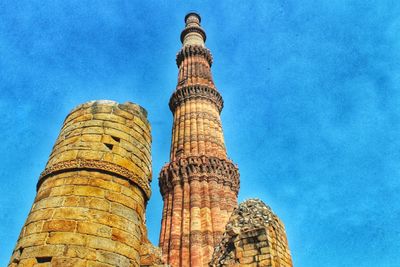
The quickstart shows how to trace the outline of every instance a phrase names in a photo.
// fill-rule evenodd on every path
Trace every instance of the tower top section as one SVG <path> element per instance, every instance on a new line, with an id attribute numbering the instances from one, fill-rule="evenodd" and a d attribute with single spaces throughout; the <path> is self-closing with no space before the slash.
<path id="1" fill-rule="evenodd" d="M 194 12 L 189 12 L 185 17 L 185 27 L 181 34 L 180 38 L 183 45 L 183 46 L 194 45 L 199 45 L 203 47 L 205 46 L 206 36 L 205 32 L 201 26 L 201 18 L 199 14 Z"/>
<path id="2" fill-rule="evenodd" d="M 199 23 L 201 22 L 201 18 L 199 14 L 198 13 L 194 11 L 190 11 L 190 12 L 186 14 L 185 18 L 184 20 L 186 24 L 188 19 L 190 17 L 197 17 Z"/>

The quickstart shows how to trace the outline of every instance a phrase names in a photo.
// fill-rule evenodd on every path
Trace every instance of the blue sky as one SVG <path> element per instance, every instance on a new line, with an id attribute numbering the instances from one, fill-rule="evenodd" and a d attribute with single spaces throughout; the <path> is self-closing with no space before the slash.
<path id="1" fill-rule="evenodd" d="M 152 125 L 153 145 L 153 195 L 146 210 L 151 241 L 158 243 L 162 203 L 157 184 L 157 176 L 162 165 L 168 161 L 172 117 L 168 107 L 168 100 L 176 85 L 177 75 L 175 56 L 181 45 L 179 39 L 184 16 L 190 10 L 196 10 L 202 15 L 202 24 L 208 35 L 207 44 L 214 56 L 213 74 L 215 82 L 225 101 L 222 119 L 228 154 L 239 166 L 241 177 L 240 201 L 257 196 L 271 206 L 285 224 L 295 266 L 331 266 L 390 267 L 399 266 L 400 236 L 400 93 L 400 5 L 398 1 L 339 0 L 331 1 L 292 0 L 234 1 L 3 1 L 0 6 L 0 138 L 2 145 L 0 152 L 1 171 L 0 204 L 0 265 L 5 266 L 34 199 L 36 181 L 44 167 L 65 117 L 73 107 L 88 100 L 103 99 L 135 102 L 146 108 Z"/>

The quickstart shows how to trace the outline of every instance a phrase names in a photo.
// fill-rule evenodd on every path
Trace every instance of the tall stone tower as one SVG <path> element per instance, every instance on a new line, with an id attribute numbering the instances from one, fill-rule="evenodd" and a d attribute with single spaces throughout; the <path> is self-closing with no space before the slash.
<path id="1" fill-rule="evenodd" d="M 215 247 L 220 241 L 230 214 L 237 205 L 237 197 L 239 186 L 239 173 L 237 168 L 227 157 L 220 117 L 220 113 L 223 107 L 223 101 L 213 82 L 211 71 L 212 59 L 211 53 L 205 46 L 206 35 L 200 24 L 202 19 L 195 13 L 189 13 L 185 18 L 186 25 L 181 34 L 182 49 L 177 54 L 176 62 L 179 70 L 177 87 L 170 99 L 169 106 L 173 114 L 173 123 L 170 161 L 161 171 L 159 179 L 160 190 L 164 201 L 160 239 L 160 244 L 165 262 L 174 267 L 179 266 L 207 266 L 211 258 Z"/>
<path id="2" fill-rule="evenodd" d="M 37 187 L 37 195 L 14 250 L 9 266 L 40 266 L 85 266 L 139 266 L 140 260 L 141 246 L 148 242 L 145 233 L 145 207 L 150 194 L 151 163 L 150 148 L 151 143 L 150 128 L 145 110 L 139 106 L 131 103 L 119 104 L 112 101 L 93 101 L 78 106 L 66 118 L 45 169 L 41 174 Z"/>

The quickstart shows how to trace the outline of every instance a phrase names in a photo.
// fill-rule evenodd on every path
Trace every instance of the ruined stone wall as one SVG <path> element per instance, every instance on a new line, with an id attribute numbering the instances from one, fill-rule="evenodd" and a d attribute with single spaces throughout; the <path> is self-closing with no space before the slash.
<path id="1" fill-rule="evenodd" d="M 37 194 L 10 261 L 10 266 L 58 266 L 139 266 L 141 245 L 148 238 L 144 236 L 145 209 L 146 203 L 150 196 L 151 163 L 150 148 L 151 144 L 150 127 L 146 117 L 146 111 L 139 106 L 131 103 L 120 104 L 110 101 L 92 101 L 79 106 L 68 115 L 65 121 L 45 169 L 41 174 L 37 187 Z"/>
<path id="2" fill-rule="evenodd" d="M 252 266 L 256 267 L 260 266 L 275 267 L 293 267 L 285 231 L 283 224 L 279 218 L 272 212 L 272 210 L 261 201 L 256 199 L 251 199 L 240 204 L 238 208 L 234 210 L 228 223 L 221 242 L 215 249 L 210 265 L 211 267 L 230 266 Z"/>

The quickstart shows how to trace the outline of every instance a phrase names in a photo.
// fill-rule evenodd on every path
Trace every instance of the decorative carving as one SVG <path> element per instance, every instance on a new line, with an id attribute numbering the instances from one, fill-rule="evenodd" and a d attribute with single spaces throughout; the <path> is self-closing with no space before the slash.
<path id="1" fill-rule="evenodd" d="M 201 85 L 194 85 L 188 86 L 175 91 L 172 95 L 169 102 L 170 111 L 174 112 L 177 106 L 189 99 L 200 98 L 206 99 L 210 101 L 215 104 L 220 113 L 223 107 L 223 101 L 222 97 L 216 89 L 207 86 Z"/>
<path id="2" fill-rule="evenodd" d="M 202 78 L 207 80 L 211 83 L 213 83 L 212 78 L 211 72 L 209 68 L 206 64 L 208 64 L 209 63 L 204 63 L 200 61 L 198 57 L 190 57 L 191 60 L 185 59 L 184 60 L 179 67 L 178 82 L 178 86 L 182 86 L 186 83 L 192 82 L 194 78 Z"/>
<path id="3" fill-rule="evenodd" d="M 189 33 L 194 32 L 199 34 L 203 37 L 204 43 L 206 40 L 206 34 L 204 30 L 200 27 L 196 26 L 189 26 L 191 27 L 186 27 L 182 32 L 180 38 L 181 42 L 183 43 L 185 36 Z"/>
<path id="4" fill-rule="evenodd" d="M 185 120 L 198 119 L 206 119 L 209 121 L 211 121 L 217 125 L 217 126 L 222 128 L 222 125 L 220 120 L 219 117 L 213 115 L 212 113 L 204 111 L 192 111 L 194 112 L 189 112 L 182 114 L 180 114 L 179 118 L 176 120 L 179 120 L 179 122 L 184 122 Z"/>
<path id="5" fill-rule="evenodd" d="M 227 185 L 237 194 L 240 186 L 238 168 L 231 161 L 217 158 L 218 157 L 196 156 L 192 156 L 185 158 L 181 158 L 164 166 L 160 173 L 159 182 L 161 193 L 164 197 L 165 193 L 173 189 L 173 185 L 182 183 L 184 179 L 187 179 L 189 183 L 194 180 L 201 181 L 207 180 L 208 181 L 214 181 L 220 184 Z"/>
<path id="6" fill-rule="evenodd" d="M 193 56 L 198 56 L 196 55 L 204 56 L 205 58 L 208 62 L 210 66 L 212 66 L 213 60 L 210 50 L 204 47 L 197 45 L 187 45 L 182 48 L 177 54 L 176 59 L 176 63 L 178 67 L 179 67 L 183 60 L 186 58 Z"/>
<path id="7" fill-rule="evenodd" d="M 41 174 L 37 186 L 37 191 L 43 182 L 47 178 L 52 174 L 56 172 L 62 172 L 70 170 L 81 169 L 99 170 L 115 174 L 124 178 L 134 183 L 140 187 L 143 191 L 148 199 L 150 198 L 151 192 L 147 177 L 140 177 L 131 171 L 123 167 L 110 162 L 104 161 L 95 160 L 79 159 L 74 160 L 59 162 L 46 168 Z"/>

